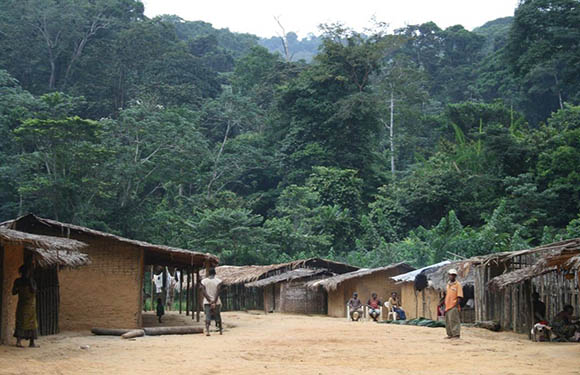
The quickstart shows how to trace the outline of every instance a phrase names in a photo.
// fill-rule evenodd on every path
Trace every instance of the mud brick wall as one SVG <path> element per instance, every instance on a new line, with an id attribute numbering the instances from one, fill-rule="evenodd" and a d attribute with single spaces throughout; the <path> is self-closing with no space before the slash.
<path id="1" fill-rule="evenodd" d="M 144 258 L 142 250 L 116 241 L 99 239 L 81 236 L 74 237 L 90 245 L 82 251 L 90 256 L 93 264 L 75 269 L 62 269 L 59 274 L 60 288 L 60 330 L 70 330 L 89 329 L 93 327 L 122 328 L 136 328 L 141 326 L 142 322 L 141 310 L 142 290 L 144 271 Z"/>
<path id="2" fill-rule="evenodd" d="M 346 305 L 348 301 L 352 296 L 355 291 L 358 292 L 359 298 L 364 305 L 370 297 L 372 292 L 376 292 L 383 303 L 389 298 L 392 292 L 396 292 L 400 295 L 401 289 L 401 285 L 394 282 L 390 277 L 409 271 L 396 269 L 379 272 L 363 277 L 350 279 L 340 284 L 336 290 L 328 292 L 328 315 L 335 317 L 346 317 Z"/>
<path id="3" fill-rule="evenodd" d="M 421 291 L 415 291 L 414 284 L 413 282 L 406 282 L 402 284 L 400 297 L 403 310 L 405 311 L 407 319 L 413 319 L 423 317 L 434 320 L 437 320 L 437 307 L 441 298 L 442 294 L 438 291 L 432 288 L 427 288 Z"/>
<path id="4" fill-rule="evenodd" d="M 18 270 L 23 263 L 24 253 L 23 247 L 18 245 L 4 245 L 3 273 L 2 289 L 2 310 L 0 313 L 1 334 L 0 343 L 5 344 L 10 344 L 14 340 L 13 336 L 15 325 L 15 318 L 17 303 L 18 301 L 17 296 L 12 296 L 12 287 L 15 280 L 19 277 Z"/>

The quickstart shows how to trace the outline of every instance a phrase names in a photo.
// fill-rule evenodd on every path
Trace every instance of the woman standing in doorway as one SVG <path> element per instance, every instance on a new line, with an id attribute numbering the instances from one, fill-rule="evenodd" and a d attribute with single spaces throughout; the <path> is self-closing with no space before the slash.
<path id="1" fill-rule="evenodd" d="M 36 348 L 35 340 L 38 336 L 38 324 L 36 310 L 36 284 L 32 276 L 32 269 L 23 265 L 18 269 L 21 277 L 15 280 L 12 292 L 13 295 L 18 295 L 18 301 L 16 313 L 16 324 L 14 336 L 17 340 L 16 347 L 22 347 L 21 339 L 30 340 L 29 347 Z"/>

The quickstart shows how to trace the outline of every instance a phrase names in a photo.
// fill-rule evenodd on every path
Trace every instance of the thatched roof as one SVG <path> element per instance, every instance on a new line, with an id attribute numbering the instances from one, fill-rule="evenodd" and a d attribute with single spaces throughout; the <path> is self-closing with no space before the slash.
<path id="1" fill-rule="evenodd" d="M 503 289 L 510 285 L 517 284 L 541 275 L 558 270 L 576 270 L 580 269 L 580 238 L 563 241 L 535 248 L 529 250 L 539 254 L 539 258 L 535 264 L 510 272 L 505 273 L 496 277 L 489 281 L 488 286 L 492 289 Z"/>
<path id="2" fill-rule="evenodd" d="M 79 241 L 74 240 L 48 236 L 36 235 L 0 227 L 0 243 L 15 244 L 23 245 L 29 250 L 36 254 L 39 266 L 44 267 L 58 266 L 77 267 L 91 263 L 88 255 L 79 252 L 79 250 L 87 246 L 87 245 Z"/>
<path id="3" fill-rule="evenodd" d="M 448 272 L 450 269 L 454 268 L 458 271 L 457 279 L 463 286 L 468 285 L 474 285 L 475 281 L 474 274 L 474 268 L 475 262 L 473 257 L 471 260 L 457 261 L 451 262 L 440 267 L 427 278 L 431 281 L 431 287 L 438 290 L 446 290 L 447 284 L 449 279 Z"/>
<path id="4" fill-rule="evenodd" d="M 397 270 L 401 271 L 401 273 L 413 270 L 414 268 L 403 262 L 398 263 L 383 267 L 368 269 L 362 269 L 344 274 L 334 276 L 329 278 L 308 282 L 306 286 L 313 289 L 321 287 L 328 291 L 335 291 L 341 283 L 352 279 L 365 277 L 377 273 Z"/>
<path id="5" fill-rule="evenodd" d="M 330 260 L 318 258 L 310 258 L 308 259 L 298 260 L 291 262 L 277 264 L 265 265 L 237 266 L 222 266 L 216 267 L 216 276 L 221 279 L 224 285 L 245 284 L 286 271 L 303 268 L 316 269 L 324 269 L 337 274 L 358 270 L 358 268 L 347 264 Z M 202 271 L 200 276 L 205 277 L 204 271 Z"/>
<path id="6" fill-rule="evenodd" d="M 224 266 L 219 266 L 215 268 L 217 277 L 222 280 L 223 285 L 243 284 L 247 282 L 258 280 L 263 275 L 271 270 L 271 266 L 234 266 L 226 265 Z M 200 273 L 201 278 L 205 277 L 205 271 L 203 269 Z"/>
<path id="7" fill-rule="evenodd" d="M 82 234 L 91 237 L 103 238 L 112 240 L 139 248 L 145 250 L 145 263 L 153 265 L 176 266 L 176 267 L 189 266 L 202 266 L 207 260 L 213 267 L 219 263 L 219 259 L 215 256 L 211 254 L 192 251 L 163 245 L 158 245 L 136 240 L 129 239 L 112 234 L 84 227 L 49 219 L 41 218 L 31 214 L 0 224 L 1 225 L 9 228 L 27 232 L 32 231 L 50 232 L 51 233 L 56 232 L 62 237 L 70 238 L 71 233 Z"/>
<path id="8" fill-rule="evenodd" d="M 293 281 L 302 279 L 315 277 L 325 275 L 334 275 L 334 274 L 325 269 L 315 269 L 299 268 L 290 271 L 279 274 L 256 281 L 245 284 L 245 287 L 263 287 L 281 282 Z"/>
<path id="9" fill-rule="evenodd" d="M 441 262 L 424 267 L 410 272 L 394 276 L 390 278 L 400 283 L 405 282 L 414 282 L 416 276 L 420 274 L 420 273 L 429 274 L 434 272 L 441 267 L 451 263 L 451 262 L 447 260 Z"/>

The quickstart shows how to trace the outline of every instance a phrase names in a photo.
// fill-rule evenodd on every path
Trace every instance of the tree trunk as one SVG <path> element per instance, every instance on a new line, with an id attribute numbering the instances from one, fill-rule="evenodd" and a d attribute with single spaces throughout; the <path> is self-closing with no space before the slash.
<path id="1" fill-rule="evenodd" d="M 391 170 L 393 177 L 395 173 L 395 166 L 394 143 L 394 95 L 393 90 L 391 90 L 390 105 L 390 124 L 389 128 L 390 136 L 390 142 L 391 164 Z"/>

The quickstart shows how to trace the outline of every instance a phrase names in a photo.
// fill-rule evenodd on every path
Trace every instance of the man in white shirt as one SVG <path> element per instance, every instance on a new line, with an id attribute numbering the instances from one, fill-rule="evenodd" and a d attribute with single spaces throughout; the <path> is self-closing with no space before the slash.
<path id="1" fill-rule="evenodd" d="M 210 336 L 209 328 L 212 319 L 216 321 L 216 326 L 219 327 L 220 335 L 223 333 L 220 309 L 221 311 L 221 301 L 219 297 L 222 280 L 216 277 L 216 272 L 214 267 L 209 270 L 209 276 L 201 281 L 201 288 L 204 298 L 203 300 L 206 330 L 206 336 Z"/>

